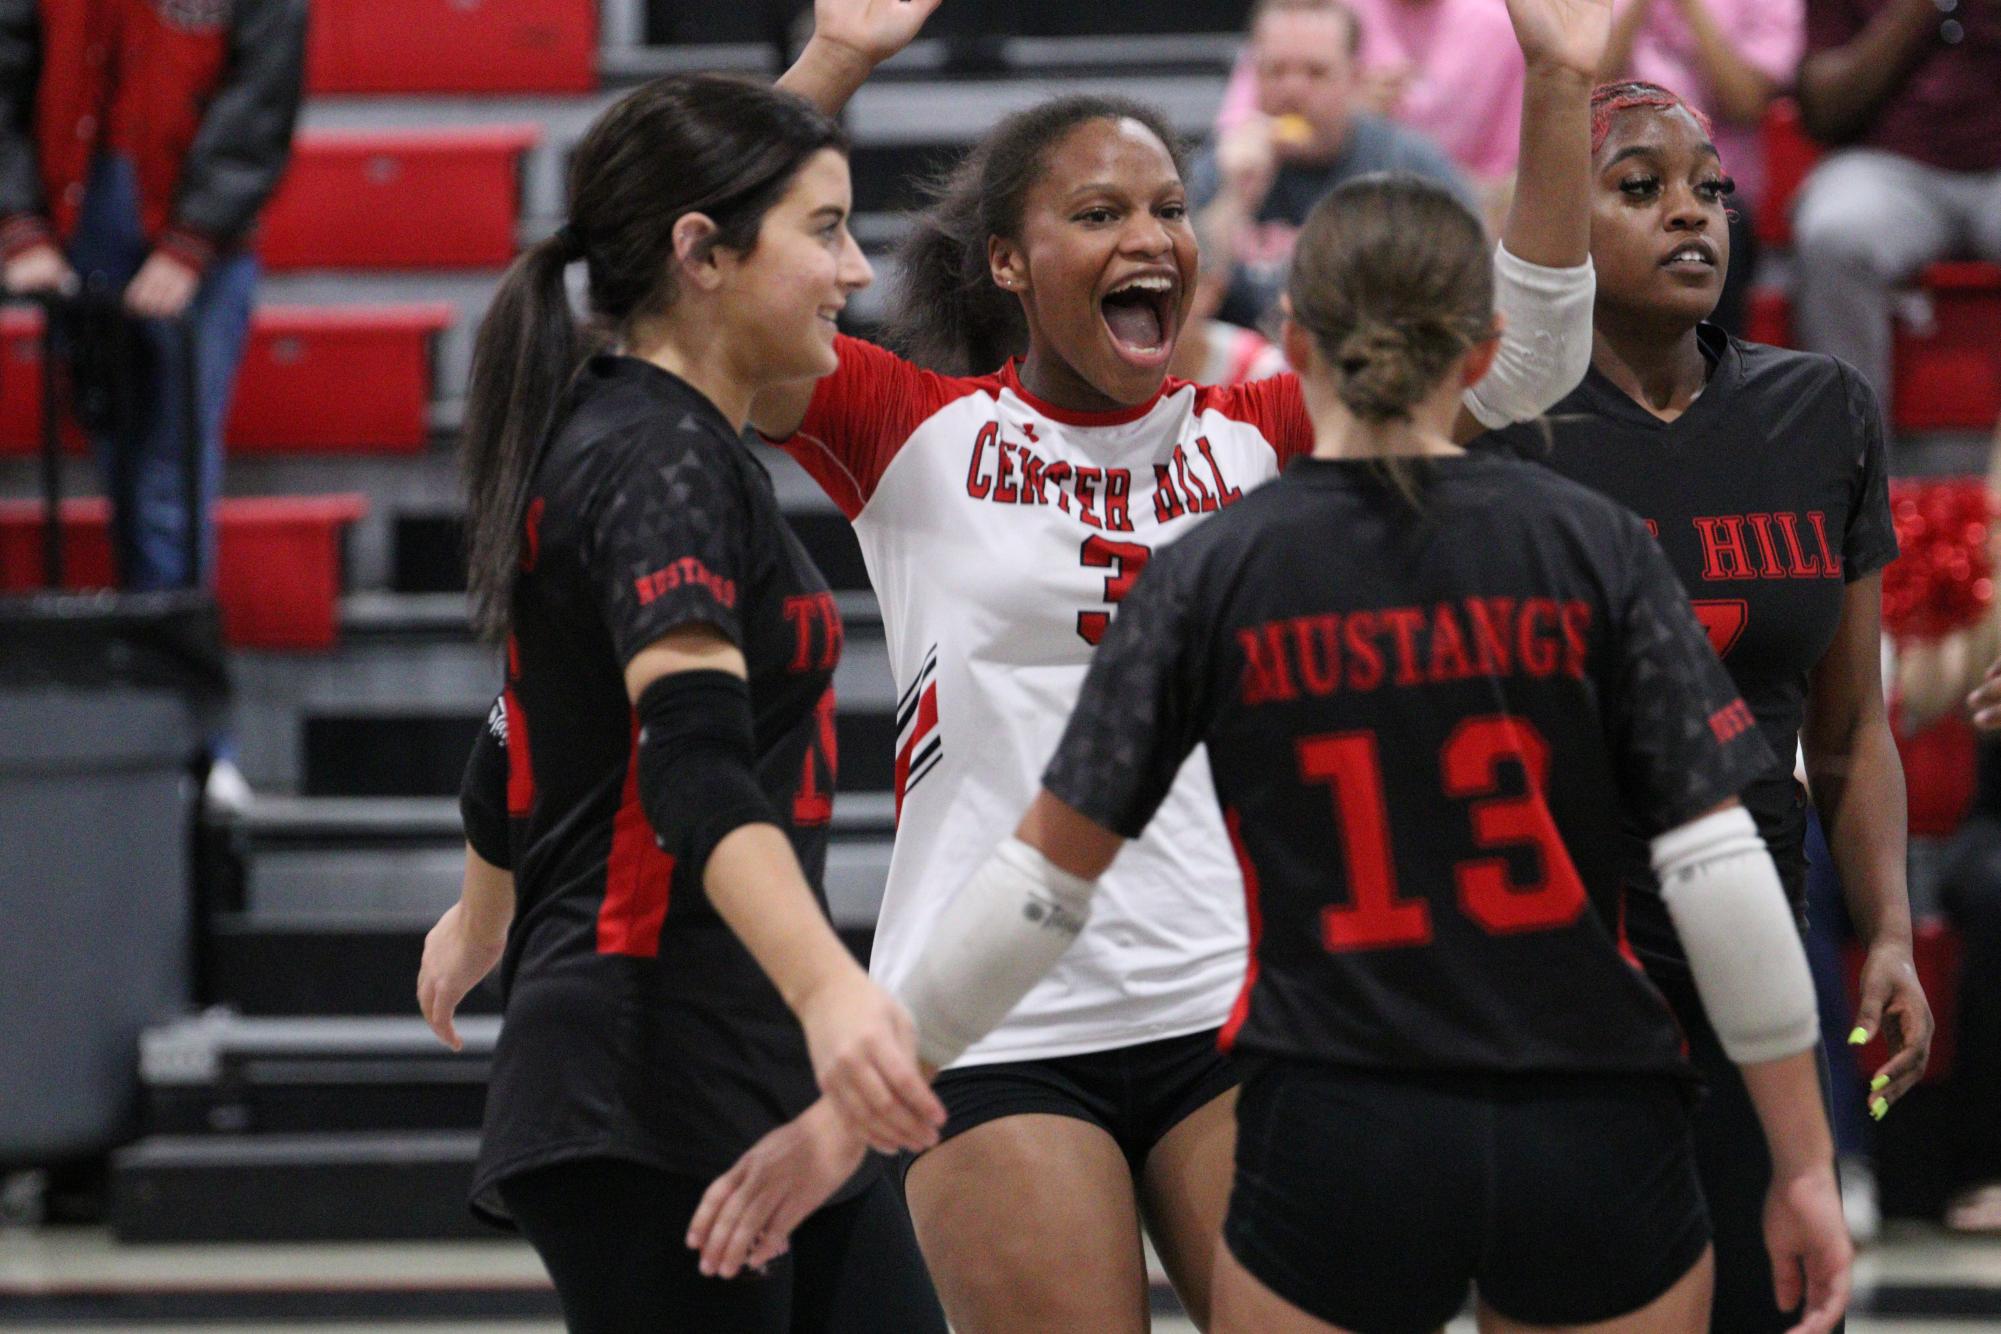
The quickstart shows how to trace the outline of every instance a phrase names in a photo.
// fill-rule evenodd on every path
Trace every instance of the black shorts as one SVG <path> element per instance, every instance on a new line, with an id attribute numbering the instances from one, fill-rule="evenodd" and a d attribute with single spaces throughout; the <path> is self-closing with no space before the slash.
<path id="1" fill-rule="evenodd" d="M 1189 1115 L 1238 1084 L 1237 1072 L 1219 1049 L 1217 1029 L 1097 1052 L 1037 1060 L 979 1065 L 945 1071 L 933 1084 L 949 1115 L 940 1142 L 1001 1117 L 1024 1114 L 1065 1115 L 1101 1126 L 1118 1144 L 1136 1177 L 1159 1140 Z"/>
<path id="2" fill-rule="evenodd" d="M 1238 1109 L 1237 1169 L 1223 1236 L 1238 1262 L 1276 1294 L 1324 1321 L 1373 1334 L 1430 1334 L 1460 1311 L 1471 1286 L 1499 1313 L 1523 1324 L 1569 1325 L 1606 1321 L 1643 1307 L 1664 1293 L 1698 1261 L 1709 1241 L 1709 1223 L 1696 1176 L 1683 1090 L 1671 1078 L 1643 1076 L 1487 1076 L 1400 1074 L 1265 1060 L 1248 1066 Z"/>

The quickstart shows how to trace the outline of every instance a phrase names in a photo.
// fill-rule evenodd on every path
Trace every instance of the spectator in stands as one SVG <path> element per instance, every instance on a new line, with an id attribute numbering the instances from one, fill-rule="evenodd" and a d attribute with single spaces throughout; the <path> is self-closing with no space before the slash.
<path id="1" fill-rule="evenodd" d="M 1794 328 L 1803 346 L 1847 360 L 1868 379 L 1882 405 L 1892 403 L 1890 312 L 1893 288 L 1914 278 L 1925 265 L 1961 252 L 2001 261 L 2001 12 L 1990 0 L 1807 0 L 1807 48 L 1797 87 L 1805 127 L 1816 139 L 1843 146 L 1820 163 L 1803 187 L 1794 218 L 1798 262 Z"/>
<path id="2" fill-rule="evenodd" d="M 113 340 L 99 321 L 72 323 L 73 359 L 100 366 L 109 347 L 136 348 L 107 369 L 133 410 L 92 430 L 114 509 L 114 544 L 123 585 L 139 590 L 178 586 L 213 577 L 213 532 L 207 513 L 221 481 L 221 427 L 245 341 L 257 268 L 247 238 L 287 164 L 301 94 L 307 0 L 107 0 L 62 4 L 0 0 L 0 278 L 9 292 L 101 295 L 138 321 L 137 338 Z M 186 349 L 169 322 L 184 318 L 198 352 L 194 377 L 202 514 L 185 514 Z M 187 569 L 186 527 L 199 525 L 201 571 Z"/>
<path id="3" fill-rule="evenodd" d="M 1472 206 L 1477 202 L 1443 151 L 1420 134 L 1359 108 L 1355 59 L 1362 33 L 1354 12 L 1341 0 L 1260 0 L 1251 12 L 1250 49 L 1256 81 L 1256 111 L 1217 138 L 1193 163 L 1188 179 L 1204 261 L 1196 312 L 1255 327 L 1278 302 L 1297 231 L 1314 204 L 1346 180 L 1372 172 L 1400 170 L 1443 181 Z M 1521 61 L 1509 27 L 1504 39 L 1514 61 Z"/>
<path id="4" fill-rule="evenodd" d="M 1804 44 L 1804 0 L 1625 0 L 1618 12 L 1603 75 L 1607 80 L 1636 79 L 1673 88 L 1712 118 L 1714 140 L 1735 184 L 1729 223 L 1731 264 L 1713 321 L 1735 334 L 1743 335 L 1746 297 L 1758 256 L 1753 219 L 1763 200 L 1765 169 L 1760 123 L 1770 100 L 1790 87 Z"/>
<path id="5" fill-rule="evenodd" d="M 1517 159 L 1524 64 L 1512 41 L 1505 0 L 1346 0 L 1358 28 L 1356 105 L 1425 134 L 1444 150 L 1482 196 L 1491 231 L 1504 212 Z M 1255 64 L 1248 52 L 1238 63 L 1216 125 L 1220 136 L 1257 113 L 1259 100 Z"/>

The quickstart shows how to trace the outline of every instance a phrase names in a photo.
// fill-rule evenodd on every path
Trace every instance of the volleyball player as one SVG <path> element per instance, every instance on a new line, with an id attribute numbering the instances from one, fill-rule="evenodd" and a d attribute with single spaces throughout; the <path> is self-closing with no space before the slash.
<path id="1" fill-rule="evenodd" d="M 1673 93 L 1652 84 L 1610 84 L 1595 92 L 1592 249 L 1599 276 L 1592 372 L 1553 413 L 1552 468 L 1622 503 L 1648 522 L 1766 739 L 1773 759 L 1743 795 L 1797 911 L 1803 913 L 1805 796 L 1794 776 L 1794 757 L 1803 744 L 1808 781 L 1859 936 L 1868 949 L 1855 1024 L 1856 1041 L 1883 1031 L 1892 1055 L 1872 1078 L 1871 1108 L 1879 1118 L 1922 1075 L 1934 1024 L 1912 962 L 1912 930 L 1905 878 L 1905 789 L 1880 683 L 1881 570 L 1897 556 L 1878 406 L 1867 381 L 1833 358 L 1744 343 L 1708 323 L 1729 266 L 1728 178 L 1702 118 Z M 1675 1008 L 1710 1091 L 1695 1118 L 1698 1161 L 1717 1232 L 1716 1330 L 1744 1334 L 1787 1329 L 1791 1318 L 1772 1299 L 1758 1230 L 1769 1166 L 1750 1100 L 1703 1014 L 1679 944 L 1647 883 L 1645 848 L 1633 838 L 1626 848 L 1630 941 Z M 1502 439 L 1540 458 L 1547 446 L 1540 431 L 1510 430 Z"/>
<path id="2" fill-rule="evenodd" d="M 1458 449 L 1447 435 L 1458 393 L 1493 354 L 1492 286 L 1477 219 L 1436 185 L 1382 176 L 1344 186 L 1313 212 L 1295 253 L 1285 351 L 1300 372 L 1318 443 L 1311 458 L 1155 558 L 1107 635 L 1028 815 L 950 901 L 904 987 L 927 1064 L 944 1067 L 999 1019 L 1082 933 L 1114 855 L 1156 819 L 1186 755 L 1203 742 L 1250 901 L 1252 964 L 1224 1037 L 1243 1062 L 1235 1177 L 1213 1299 L 1213 1330 L 1430 1332 L 1477 1290 L 1482 1328 L 1684 1332 L 1706 1319 L 1709 1237 L 1690 1147 L 1677 1031 L 1665 1003 L 1619 947 L 1623 829 L 1642 833 L 1717 1033 L 1744 1072 L 1779 1169 L 1767 1201 L 1772 1276 L 1783 1296 L 1806 1295 L 1805 1331 L 1827 1331 L 1845 1304 L 1849 1259 L 1815 1070 L 1816 1010 L 1806 963 L 1772 862 L 1736 797 L 1773 759 L 1645 528 L 1623 509 L 1530 463 Z"/>
<path id="3" fill-rule="evenodd" d="M 857 967 L 829 926 L 820 890 L 834 782 L 832 679 L 843 637 L 828 586 L 781 518 L 768 474 L 738 441 L 751 398 L 768 383 L 832 369 L 834 316 L 872 275 L 845 226 L 851 199 L 843 136 L 800 99 L 726 78 L 691 76 L 656 80 L 620 101 L 593 126 L 572 160 L 570 223 L 516 261 L 479 332 L 465 440 L 473 601 L 480 626 L 507 641 L 507 693 L 468 773 L 468 872 L 462 897 L 428 937 L 418 991 L 425 1015 L 449 1042 L 456 1003 L 497 961 L 506 998 L 475 1181 L 475 1209 L 518 1226 L 543 1257 L 573 1330 L 944 1330 L 897 1192 L 874 1159 L 856 1165 L 864 1135 L 887 1149 L 928 1145 L 943 1114 L 915 1070 L 908 1016 Z M 775 1129 L 811 1153 L 817 1128 L 849 1151 L 847 1180 L 763 1280 L 706 1276 L 680 1241 L 707 1180 Z M 606 349 L 584 361 L 563 272 L 580 260 Z M 815 1098 L 815 1065 L 853 1071 L 841 1110 Z"/>
<path id="4" fill-rule="evenodd" d="M 1026 802 L 1118 604 L 1157 551 L 1276 475 L 1283 459 L 1311 448 L 1311 430 L 1293 376 L 1222 391 L 1166 378 L 1195 282 L 1196 247 L 1171 131 L 1149 109 L 1116 99 L 1078 96 L 1012 115 L 983 141 L 914 229 L 897 323 L 920 366 L 856 340 L 839 341 L 840 368 L 816 386 L 761 397 L 752 421 L 791 451 L 852 519 L 882 608 L 899 693 L 898 832 L 871 967 L 893 987 L 916 965 L 950 888 L 1001 840 Z M 1184 769 L 1155 828 L 1108 879 L 1103 914 L 1052 976 L 938 1082 L 949 1115 L 943 1143 L 910 1166 L 905 1187 L 921 1244 L 954 1325 L 967 1331 L 1146 1328 L 1143 1225 L 1185 1305 L 1201 1324 L 1228 1185 L 1234 1074 L 1215 1046 L 1244 962 L 1245 930 L 1236 870 L 1202 755 Z M 1516 0 L 1510 5 L 1530 65 L 1524 137 L 1541 169 L 1525 179 L 1497 261 L 1514 341 L 1471 395 L 1457 428 L 1535 415 L 1581 374 L 1591 275 L 1584 263 L 1588 86 L 1609 27 L 1609 4 Z M 899 10 L 878 0 L 820 0 L 815 37 L 785 81 L 831 112 L 902 42 L 877 33 Z M 785 1177 L 749 1163 L 722 1188 L 750 1192 Z"/>

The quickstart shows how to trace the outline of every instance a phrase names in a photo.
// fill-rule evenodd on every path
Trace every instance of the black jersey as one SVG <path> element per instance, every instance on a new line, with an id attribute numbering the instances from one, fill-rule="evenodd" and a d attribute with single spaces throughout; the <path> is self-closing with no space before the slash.
<path id="1" fill-rule="evenodd" d="M 567 1157 L 614 1156 L 703 1177 L 724 1171 L 756 1138 L 802 1111 L 817 1095 L 802 1032 L 775 988 L 708 902 L 697 874 L 660 850 L 639 797 L 635 721 L 622 676 L 629 659 L 668 631 L 700 622 L 740 646 L 748 665 L 759 779 L 817 893 L 824 865 L 835 767 L 832 678 L 842 644 L 841 626 L 824 579 L 782 519 L 768 475 L 713 406 L 683 381 L 637 358 L 598 357 L 585 370 L 533 481 L 514 599 L 502 717 L 476 747 L 469 782 L 491 794 L 494 740 L 505 734 L 508 863 L 516 874 L 517 911 L 500 971 L 506 1010 L 489 1096 L 475 1202 L 491 1211 L 495 1180 Z M 489 797 L 467 801 L 469 838 L 489 861 L 497 851 Z"/>
<path id="2" fill-rule="evenodd" d="M 1620 821 L 1658 833 L 1718 805 L 1769 764 L 1770 755 L 1643 526 L 1610 502 L 1530 464 L 1469 455 L 1436 461 L 1419 520 L 1366 462 L 1307 459 L 1155 557 L 1102 644 L 1044 784 L 1053 794 L 1122 836 L 1141 832 L 1192 746 L 1203 741 L 1243 868 L 1253 939 L 1250 977 L 1225 1035 L 1249 1051 L 1362 1066 L 1473 1071 L 1681 1071 L 1677 1036 L 1662 1000 L 1620 950 Z"/>
<path id="3" fill-rule="evenodd" d="M 1645 519 L 1767 739 L 1774 761 L 1744 795 L 1797 909 L 1805 895 L 1805 796 L 1793 773 L 1810 672 L 1834 640 L 1847 584 L 1886 567 L 1897 555 L 1878 405 L 1866 381 L 1834 358 L 1743 343 L 1706 324 L 1697 333 L 1712 372 L 1705 390 L 1676 422 L 1662 422 L 1595 370 L 1550 415 L 1554 446 L 1535 425 L 1511 427 L 1497 436 L 1519 451 L 1619 502 Z M 1654 914 L 1635 930 L 1652 943 L 1668 944 L 1663 920 Z M 1646 881 L 1644 850 L 1635 842 L 1629 849 L 1631 876 Z"/>

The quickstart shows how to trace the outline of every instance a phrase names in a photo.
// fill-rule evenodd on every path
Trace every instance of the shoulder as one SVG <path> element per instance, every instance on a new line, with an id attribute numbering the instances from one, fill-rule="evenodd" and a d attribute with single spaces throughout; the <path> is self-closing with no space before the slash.
<path id="1" fill-rule="evenodd" d="M 1850 365 L 1832 356 L 1747 342 L 1733 337 L 1729 341 L 1743 368 L 1738 393 L 1745 398 L 1745 410 L 1765 429 L 1801 421 L 1804 415 L 1812 413 L 1813 430 L 1788 430 L 1783 434 L 1804 444 L 1838 448 L 1842 456 L 1857 456 L 1880 437 L 1883 408 L 1868 381 Z"/>
<path id="2" fill-rule="evenodd" d="M 1192 411 L 1198 418 L 1211 413 L 1255 430 L 1284 457 L 1310 447 L 1312 431 L 1297 376 L 1287 370 L 1264 378 L 1226 385 L 1192 385 L 1185 382 L 1170 382 L 1169 393 L 1185 387 L 1193 391 Z"/>

